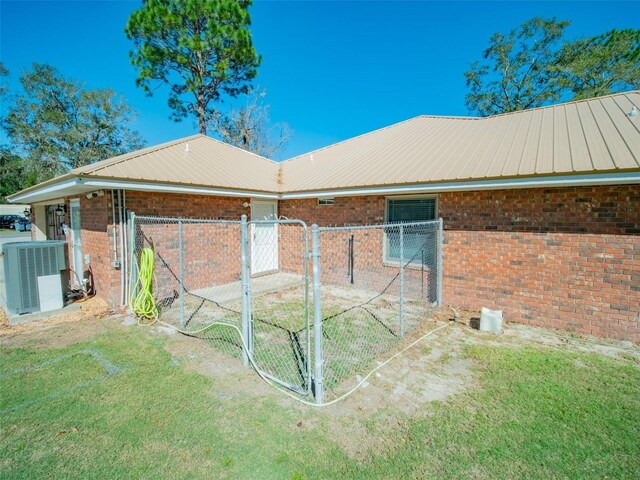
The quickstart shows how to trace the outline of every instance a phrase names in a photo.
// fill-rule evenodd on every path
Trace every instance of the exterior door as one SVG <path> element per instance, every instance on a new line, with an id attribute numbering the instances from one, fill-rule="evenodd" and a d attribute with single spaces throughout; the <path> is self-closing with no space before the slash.
<path id="1" fill-rule="evenodd" d="M 264 224 L 258 223 L 251 223 L 251 273 L 254 275 L 278 270 L 278 226 L 276 222 Z M 277 202 L 269 201 L 251 201 L 251 221 L 270 220 L 277 220 Z"/>
<path id="2" fill-rule="evenodd" d="M 82 250 L 80 215 L 80 204 L 79 199 L 72 199 L 70 202 L 70 237 L 72 256 L 72 268 L 78 276 L 72 275 L 73 282 L 77 284 L 77 276 L 82 280 L 84 277 L 84 266 Z"/>

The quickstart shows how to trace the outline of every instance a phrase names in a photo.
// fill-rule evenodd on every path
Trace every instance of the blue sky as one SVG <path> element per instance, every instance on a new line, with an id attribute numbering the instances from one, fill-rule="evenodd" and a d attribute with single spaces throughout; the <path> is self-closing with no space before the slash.
<path id="1" fill-rule="evenodd" d="M 640 2 L 479 2 L 424 2 L 257 1 L 251 9 L 254 44 L 264 59 L 256 83 L 267 89 L 273 122 L 287 122 L 295 133 L 282 157 L 286 158 L 421 114 L 468 115 L 464 102 L 466 91 L 463 74 L 471 62 L 480 58 L 490 36 L 497 31 L 507 32 L 535 15 L 571 20 L 567 37 L 594 35 L 615 28 L 638 28 Z M 139 114 L 135 125 L 149 145 L 197 133 L 197 127 L 190 119 L 177 124 L 169 119 L 165 88 L 158 90 L 153 98 L 146 97 L 135 85 L 136 71 L 129 63 L 128 52 L 131 46 L 123 32 L 128 17 L 141 1 L 2 1 L 0 5 L 0 57 L 11 72 L 10 86 L 16 91 L 20 71 L 29 68 L 32 62 L 50 63 L 66 75 L 84 81 L 90 88 L 110 87 L 123 94 Z"/>

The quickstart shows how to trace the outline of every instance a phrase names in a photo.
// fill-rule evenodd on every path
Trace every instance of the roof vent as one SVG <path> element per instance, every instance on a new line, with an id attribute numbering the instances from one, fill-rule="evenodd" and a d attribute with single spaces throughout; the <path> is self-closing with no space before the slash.
<path id="1" fill-rule="evenodd" d="M 628 116 L 633 117 L 638 116 L 638 110 L 636 106 L 633 106 Z"/>
<path id="2" fill-rule="evenodd" d="M 189 145 L 187 142 L 185 148 L 185 153 L 189 153 Z"/>

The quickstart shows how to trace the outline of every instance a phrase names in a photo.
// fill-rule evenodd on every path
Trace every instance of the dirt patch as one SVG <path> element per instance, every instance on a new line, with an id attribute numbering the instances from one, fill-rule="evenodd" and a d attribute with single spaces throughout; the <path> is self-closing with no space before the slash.
<path id="1" fill-rule="evenodd" d="M 175 335 L 165 346 L 166 350 L 172 355 L 178 365 L 183 365 L 189 370 L 195 371 L 212 378 L 223 387 L 212 393 L 216 396 L 225 399 L 248 395 L 257 396 L 269 396 L 274 394 L 273 389 L 260 379 L 250 367 L 244 367 L 241 360 L 230 356 L 217 350 L 208 344 L 206 340 L 182 335 Z"/>
<path id="2" fill-rule="evenodd" d="M 580 334 L 559 330 L 555 330 L 514 323 L 507 323 L 501 334 L 486 333 L 477 331 L 477 325 L 479 321 L 478 312 L 459 309 L 455 309 L 459 314 L 458 323 L 474 330 L 474 341 L 498 345 L 508 345 L 512 347 L 534 345 L 561 349 L 563 350 L 597 354 L 620 360 L 634 359 L 640 362 L 640 346 L 628 341 L 620 341 Z M 447 308 L 440 311 L 446 314 Z"/>
<path id="3" fill-rule="evenodd" d="M 80 304 L 80 309 L 75 311 L 50 317 L 42 320 L 12 326 L 5 320 L 0 326 L 0 343 L 4 345 L 18 345 L 38 339 L 43 340 L 43 348 L 60 347 L 86 340 L 103 331 L 106 326 L 101 324 L 98 320 L 109 316 L 109 308 L 106 302 L 96 296 Z M 91 323 L 90 328 L 85 328 L 85 323 Z M 63 326 L 68 328 L 53 328 Z"/>

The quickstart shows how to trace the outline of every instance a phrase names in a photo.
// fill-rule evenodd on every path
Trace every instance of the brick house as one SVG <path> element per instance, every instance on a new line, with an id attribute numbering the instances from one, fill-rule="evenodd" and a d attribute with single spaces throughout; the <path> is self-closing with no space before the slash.
<path id="1" fill-rule="evenodd" d="M 80 168 L 11 196 L 10 201 L 32 204 L 32 235 L 38 240 L 64 235 L 60 225 L 65 222 L 71 267 L 84 272 L 90 265 L 97 294 L 114 306 L 123 304 L 127 253 L 126 214 L 234 219 L 243 214 L 256 218 L 277 214 L 322 226 L 444 219 L 443 302 L 476 309 L 482 306 L 501 308 L 510 321 L 640 342 L 640 115 L 640 92 L 634 91 L 485 118 L 421 116 L 278 163 L 200 135 L 140 150 Z"/>

